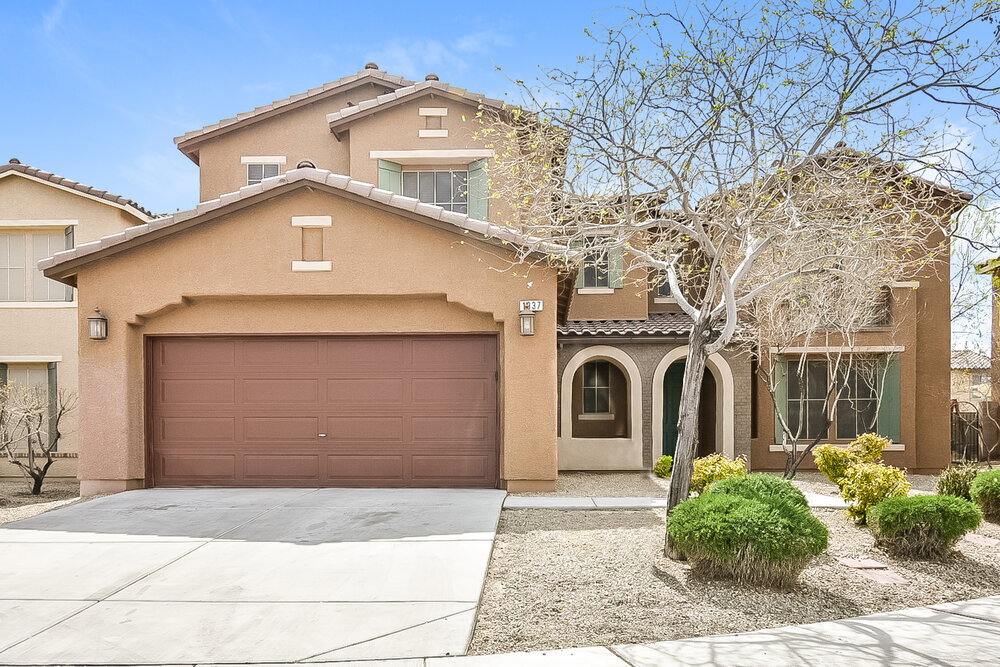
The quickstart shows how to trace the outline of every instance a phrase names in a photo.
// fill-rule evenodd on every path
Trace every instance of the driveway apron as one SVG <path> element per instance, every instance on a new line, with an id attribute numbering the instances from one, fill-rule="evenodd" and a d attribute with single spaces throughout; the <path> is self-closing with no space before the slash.
<path id="1" fill-rule="evenodd" d="M 0 549 L 8 566 L 0 574 L 0 664 L 119 664 L 313 662 L 463 655 L 469 644 L 505 492 L 488 490 L 386 489 L 153 489 L 127 492 L 88 501 L 0 527 Z"/>

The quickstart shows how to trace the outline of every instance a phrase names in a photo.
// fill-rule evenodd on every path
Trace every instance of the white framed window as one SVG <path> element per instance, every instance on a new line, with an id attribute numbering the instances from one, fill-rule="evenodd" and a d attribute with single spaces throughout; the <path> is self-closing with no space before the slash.
<path id="1" fill-rule="evenodd" d="M 404 196 L 415 198 L 422 202 L 437 205 L 447 210 L 465 214 L 468 213 L 468 184 L 469 172 L 465 170 L 451 170 L 419 171 L 402 171 L 402 192 Z"/>
<path id="2" fill-rule="evenodd" d="M 43 392 L 43 398 L 48 404 L 49 413 L 48 418 L 50 422 L 47 427 L 51 430 L 51 421 L 53 417 L 53 400 L 57 390 L 56 383 L 56 363 L 0 363 L 0 385 L 10 384 L 22 387 L 35 388 Z M 15 432 L 14 451 L 25 451 L 27 447 L 26 430 L 19 433 Z"/>
<path id="3" fill-rule="evenodd" d="M 582 268 L 582 288 L 611 288 L 611 273 L 610 256 L 607 248 L 591 247 L 585 255 Z M 597 244 L 598 240 L 588 240 L 587 245 L 592 246 Z"/>
<path id="4" fill-rule="evenodd" d="M 73 247 L 73 234 L 65 230 L 36 232 L 32 231 L 13 230 L 0 232 L 0 302 L 73 302 L 73 288 L 45 277 L 41 270 L 37 269 L 37 262 L 58 252 Z"/>
<path id="5" fill-rule="evenodd" d="M 279 175 L 281 165 L 277 163 L 247 163 L 247 185 L 253 185 L 259 183 L 264 179 L 273 177 Z"/>

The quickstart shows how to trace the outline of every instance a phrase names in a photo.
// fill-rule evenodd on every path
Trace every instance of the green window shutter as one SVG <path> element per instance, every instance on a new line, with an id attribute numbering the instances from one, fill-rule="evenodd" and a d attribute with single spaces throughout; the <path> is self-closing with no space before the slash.
<path id="1" fill-rule="evenodd" d="M 609 249 L 609 286 L 614 289 L 622 288 L 624 275 L 624 251 L 622 247 Z"/>
<path id="2" fill-rule="evenodd" d="M 899 442 L 901 438 L 900 379 L 900 360 L 897 354 L 886 355 L 883 361 L 883 385 L 878 409 L 877 422 L 878 433 L 894 442 Z"/>
<path id="3" fill-rule="evenodd" d="M 785 420 L 787 418 L 788 376 L 788 359 L 783 355 L 776 355 L 774 361 L 775 387 L 774 395 L 775 407 L 774 431 L 775 435 L 775 444 L 782 444 L 784 441 L 784 433 L 778 415 L 779 411 L 785 411 Z"/>
<path id="4" fill-rule="evenodd" d="M 49 429 L 48 434 L 50 440 L 55 436 L 56 426 L 56 415 L 58 408 L 57 364 L 51 361 L 47 366 L 48 404 Z"/>
<path id="5" fill-rule="evenodd" d="M 6 385 L 8 380 L 8 365 L 5 363 L 0 363 L 0 386 Z"/>
<path id="6" fill-rule="evenodd" d="M 468 168 L 468 214 L 471 218 L 484 221 L 488 220 L 488 179 L 486 169 L 486 160 L 482 159 L 469 163 Z"/>
<path id="7" fill-rule="evenodd" d="M 396 194 L 402 194 L 402 165 L 384 160 L 378 160 L 378 187 L 382 189 L 388 190 Z"/>

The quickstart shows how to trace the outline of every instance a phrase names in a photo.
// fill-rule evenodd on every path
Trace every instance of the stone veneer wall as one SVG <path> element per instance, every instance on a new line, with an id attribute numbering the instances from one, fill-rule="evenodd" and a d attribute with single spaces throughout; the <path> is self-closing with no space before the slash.
<path id="1" fill-rule="evenodd" d="M 583 348 L 599 345 L 608 345 L 622 350 L 634 360 L 640 371 L 642 384 L 643 465 L 652 468 L 653 459 L 652 414 L 653 375 L 658 364 L 671 350 L 686 344 L 686 339 L 662 339 L 618 341 L 614 339 L 602 338 L 598 339 L 560 340 L 558 346 L 558 380 L 560 388 L 562 375 L 570 359 Z M 721 353 L 731 367 L 734 378 L 734 406 L 735 454 L 750 459 L 751 445 L 751 390 L 752 380 L 749 360 L 746 355 L 725 350 Z M 556 425 L 561 424 L 561 418 Z"/>

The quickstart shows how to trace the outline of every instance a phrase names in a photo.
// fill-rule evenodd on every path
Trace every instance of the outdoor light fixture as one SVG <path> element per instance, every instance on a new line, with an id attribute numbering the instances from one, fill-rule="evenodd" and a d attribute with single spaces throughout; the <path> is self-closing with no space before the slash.
<path id="1" fill-rule="evenodd" d="M 534 319 L 535 321 L 535 314 L 531 309 L 526 308 L 521 310 L 519 315 L 520 319 L 520 334 L 523 336 L 532 336 L 535 332 Z"/>
<path id="2" fill-rule="evenodd" d="M 94 308 L 94 315 L 87 318 L 89 330 L 89 337 L 93 340 L 105 340 L 108 336 L 108 320 L 103 314 L 99 308 Z"/>

